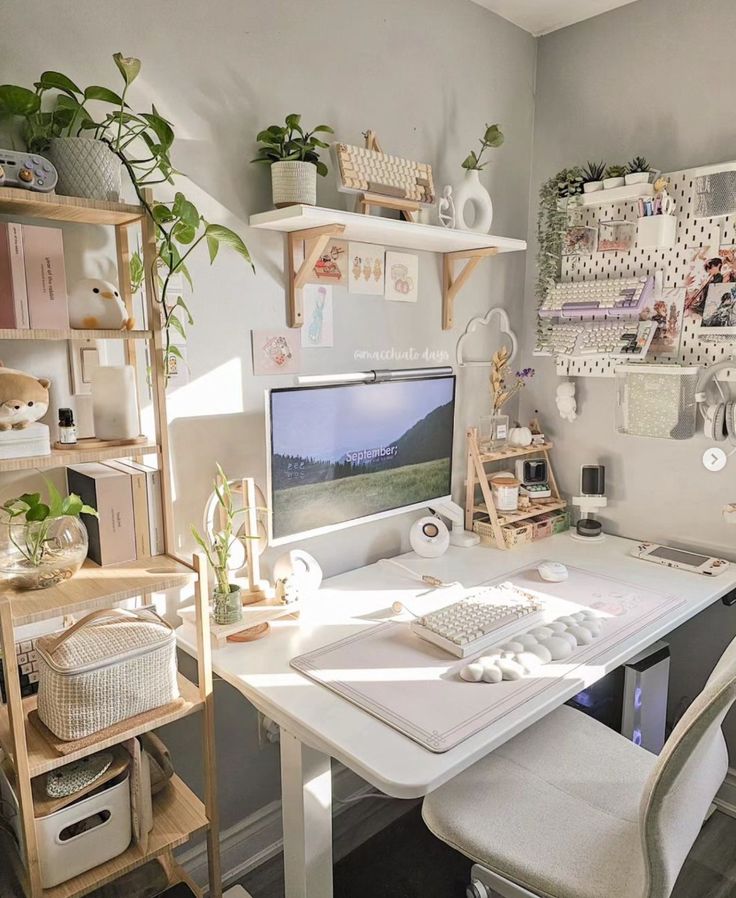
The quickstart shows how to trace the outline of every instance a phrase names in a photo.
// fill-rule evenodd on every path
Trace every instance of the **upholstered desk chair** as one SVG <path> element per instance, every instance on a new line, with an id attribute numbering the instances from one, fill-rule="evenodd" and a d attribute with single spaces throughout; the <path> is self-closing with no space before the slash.
<path id="1" fill-rule="evenodd" d="M 721 658 L 704 689 L 682 717 L 658 758 L 571 707 L 563 706 L 425 798 L 422 815 L 429 829 L 440 839 L 474 861 L 468 898 L 642 898 L 667 898 L 728 770 L 728 755 L 720 724 L 736 697 L 736 639 Z"/>

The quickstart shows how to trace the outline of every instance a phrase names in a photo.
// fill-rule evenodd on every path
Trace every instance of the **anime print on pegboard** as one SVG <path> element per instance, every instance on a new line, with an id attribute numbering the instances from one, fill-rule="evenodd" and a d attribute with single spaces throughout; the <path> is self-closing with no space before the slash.
<path id="1" fill-rule="evenodd" d="M 684 312 L 685 288 L 667 288 L 662 291 L 661 298 L 654 299 L 652 305 L 644 308 L 640 314 L 640 321 L 656 320 L 657 328 L 652 341 L 649 352 L 659 360 L 672 359 L 677 359 L 680 349 L 682 334 Z"/>
<path id="2" fill-rule="evenodd" d="M 735 246 L 724 246 L 719 249 L 715 246 L 703 246 L 701 247 L 690 247 L 685 250 L 687 264 L 684 285 L 686 289 L 685 304 L 686 315 L 692 318 L 702 318 L 706 311 L 706 305 L 709 293 L 712 287 L 720 300 L 722 291 L 718 289 L 720 285 L 736 282 L 736 260 L 734 256 Z M 712 315 L 714 298 L 710 303 Z"/>

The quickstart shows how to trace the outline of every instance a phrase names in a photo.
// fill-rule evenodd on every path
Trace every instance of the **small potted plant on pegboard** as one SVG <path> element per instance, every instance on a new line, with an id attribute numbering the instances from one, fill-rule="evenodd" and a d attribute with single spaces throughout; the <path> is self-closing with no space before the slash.
<path id="1" fill-rule="evenodd" d="M 605 162 L 602 161 L 598 162 L 588 162 L 583 170 L 583 192 L 588 193 L 595 192 L 603 189 L 603 177 L 606 169 Z"/>
<path id="2" fill-rule="evenodd" d="M 251 162 L 269 165 L 271 170 L 273 204 L 277 209 L 296 204 L 316 205 L 316 191 L 317 175 L 324 177 L 328 171 L 327 166 L 319 157 L 319 150 L 328 148 L 329 144 L 318 138 L 316 134 L 334 134 L 330 126 L 322 124 L 309 131 L 302 127 L 300 114 L 291 114 L 286 116 L 284 125 L 272 125 L 259 132 L 256 139 L 260 145 L 256 157 Z"/>
<path id="3" fill-rule="evenodd" d="M 630 185 L 649 182 L 651 173 L 651 167 L 646 159 L 641 156 L 636 156 L 626 165 L 625 184 Z"/>
<path id="4" fill-rule="evenodd" d="M 625 180 L 626 167 L 624 165 L 612 164 L 606 168 L 605 175 L 603 179 L 603 189 L 609 189 L 624 186 Z"/>

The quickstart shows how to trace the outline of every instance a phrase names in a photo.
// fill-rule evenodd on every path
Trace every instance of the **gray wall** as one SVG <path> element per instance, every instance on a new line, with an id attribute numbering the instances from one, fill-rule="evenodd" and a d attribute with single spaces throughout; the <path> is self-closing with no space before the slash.
<path id="1" fill-rule="evenodd" d="M 527 350 L 531 350 L 535 324 L 534 278 L 536 195 L 541 183 L 560 169 L 589 159 L 626 160 L 637 154 L 645 155 L 655 167 L 671 171 L 735 158 L 736 125 L 727 112 L 726 87 L 736 78 L 736 57 L 718 53 L 714 62 L 714 43 L 705 36 L 715 30 L 726 35 L 736 27 L 736 6 L 729 0 L 640 0 L 630 5 L 539 39 L 530 229 L 524 328 Z M 721 520 L 721 504 L 736 499 L 736 469 L 733 462 L 720 474 L 707 473 L 699 460 L 707 444 L 702 434 L 682 443 L 618 435 L 614 427 L 615 391 L 613 380 L 577 378 L 578 419 L 569 425 L 557 416 L 553 398 L 558 381 L 552 361 L 538 358 L 534 363 L 539 373 L 524 401 L 524 409 L 540 408 L 556 443 L 556 470 L 564 493 L 577 493 L 581 463 L 606 463 L 609 509 L 602 516 L 609 531 L 626 536 L 693 546 L 736 559 L 733 530 Z M 728 638 L 736 633 L 736 615 L 715 607 L 673 635 L 672 708 L 678 706 L 683 696 L 695 696 Z M 730 743 L 736 748 L 736 727 Z"/>
<path id="2" fill-rule="evenodd" d="M 143 59 L 143 72 L 131 95 L 132 104 L 154 104 L 175 123 L 178 136 L 175 162 L 194 182 L 184 188 L 209 216 L 241 231 L 258 266 L 256 277 L 224 250 L 212 270 L 202 256 L 190 266 L 197 290 L 190 301 L 197 321 L 189 342 L 191 382 L 170 396 L 178 534 L 181 551 L 190 550 L 189 523 L 200 521 L 216 460 L 234 477 L 250 473 L 264 482 L 263 390 L 278 383 L 251 375 L 250 329 L 284 326 L 283 242 L 281 236 L 247 230 L 248 215 L 270 207 L 268 171 L 249 165 L 257 130 L 293 111 L 302 112 L 306 123 L 331 122 L 342 140 L 357 143 L 366 127 L 375 128 L 386 151 L 433 162 L 439 185 L 461 178 L 460 164 L 487 122 L 501 122 L 507 139 L 483 177 L 496 202 L 495 233 L 518 237 L 526 236 L 533 116 L 534 38 L 467 0 L 374 0 L 370 2 L 221 0 L 217 3 L 72 0 L 54 3 L 28 0 L 4 21 L 0 36 L 0 82 L 32 83 L 43 69 L 63 70 L 81 84 L 117 84 L 111 54 L 118 50 Z M 304 372 L 350 371 L 371 366 L 353 360 L 354 351 L 428 349 L 453 358 L 458 332 L 441 332 L 439 258 L 427 254 L 421 258 L 419 304 L 406 305 L 335 291 L 335 349 L 304 352 Z M 218 685 L 218 744 L 223 824 L 230 825 L 278 796 L 277 749 L 258 752 L 254 712 L 231 689 Z M 406 549 L 409 518 L 402 516 L 383 523 L 353 529 L 304 543 L 330 575 Z M 524 271 L 523 253 L 486 262 L 457 300 L 458 327 L 493 304 L 506 304 L 519 325 Z M 457 428 L 476 422 L 487 401 L 482 371 L 462 372 Z M 181 770 L 195 778 L 200 740 L 193 724 L 184 722 L 169 737 Z M 88 229 L 83 257 L 68 262 L 74 275 L 91 273 L 110 248 L 101 229 Z M 45 348 L 32 362 L 62 379 L 65 363 L 63 347 Z M 331 176 L 319 184 L 321 205 L 345 208 Z M 488 352 L 492 335 L 478 336 Z M 457 499 L 463 464 L 458 464 Z M 458 462 L 464 441 L 457 440 Z"/>

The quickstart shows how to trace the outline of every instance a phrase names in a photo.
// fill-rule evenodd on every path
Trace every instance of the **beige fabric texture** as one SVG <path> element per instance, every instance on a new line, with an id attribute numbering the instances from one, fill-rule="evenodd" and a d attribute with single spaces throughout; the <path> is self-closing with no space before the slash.
<path id="1" fill-rule="evenodd" d="M 579 712 L 563 706 L 431 794 L 424 800 L 423 817 L 430 830 L 438 837 L 488 869 L 544 898 L 667 898 L 729 766 L 726 748 L 720 726 L 736 695 L 736 639 L 723 656 L 705 688 L 683 716 L 658 758 Z"/>

